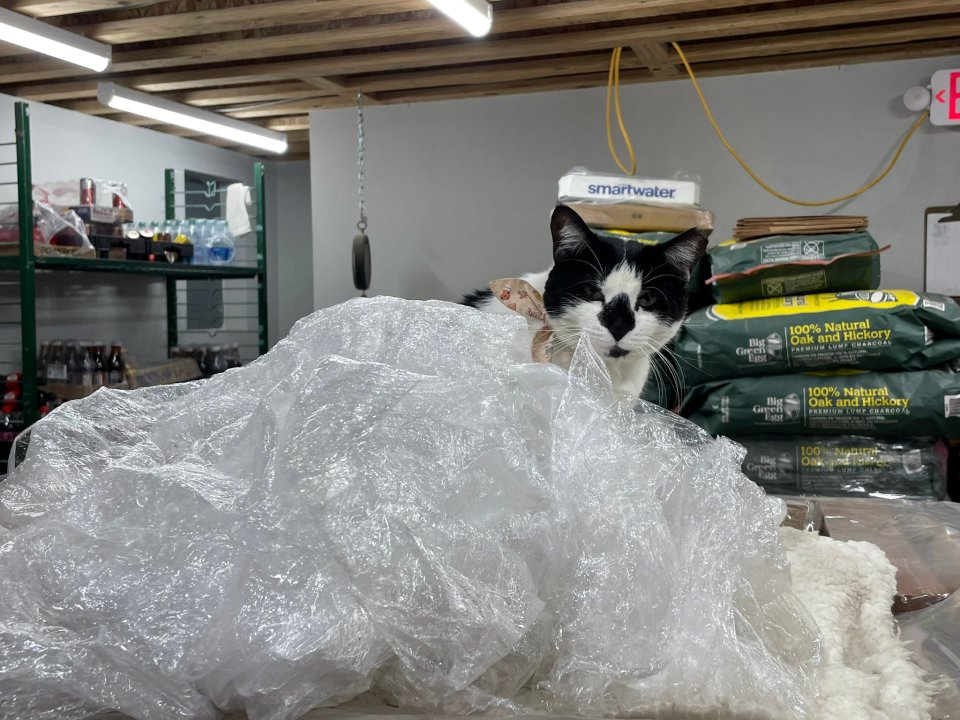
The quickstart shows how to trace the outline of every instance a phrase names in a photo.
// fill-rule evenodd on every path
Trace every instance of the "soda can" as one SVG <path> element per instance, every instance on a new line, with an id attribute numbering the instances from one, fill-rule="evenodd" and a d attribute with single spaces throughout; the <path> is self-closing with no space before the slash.
<path id="1" fill-rule="evenodd" d="M 96 205 L 96 184 L 93 178 L 81 178 L 80 183 L 80 205 Z"/>

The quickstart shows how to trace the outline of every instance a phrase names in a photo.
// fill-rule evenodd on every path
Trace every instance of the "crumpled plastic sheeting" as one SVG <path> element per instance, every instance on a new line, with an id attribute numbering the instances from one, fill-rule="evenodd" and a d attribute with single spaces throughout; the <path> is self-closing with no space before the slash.
<path id="1" fill-rule="evenodd" d="M 114 708 L 143 719 L 216 718 L 220 710 L 245 709 L 252 719 L 281 720 L 370 691 L 404 708 L 449 712 L 529 709 L 597 715 L 695 711 L 718 707 L 754 710 L 757 717 L 803 719 L 816 694 L 820 639 L 790 590 L 789 569 L 775 531 L 781 507 L 740 474 L 741 449 L 655 407 L 613 395 L 604 366 L 584 343 L 569 370 L 531 363 L 524 320 L 443 303 L 379 299 L 353 301 L 306 317 L 268 354 L 253 364 L 196 383 L 126 392 L 105 390 L 63 406 L 34 428 L 26 461 L 0 487 L 0 523 L 14 529 L 0 539 L 0 716 L 17 720 L 79 718 L 98 708 Z"/>

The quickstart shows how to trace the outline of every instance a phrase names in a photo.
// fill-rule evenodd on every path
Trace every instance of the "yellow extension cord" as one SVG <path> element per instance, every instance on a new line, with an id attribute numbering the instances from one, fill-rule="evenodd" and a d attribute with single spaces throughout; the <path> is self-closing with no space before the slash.
<path id="1" fill-rule="evenodd" d="M 776 190 L 762 180 L 731 145 L 720 129 L 711 111 L 689 62 L 678 44 L 673 41 L 672 46 L 676 51 L 686 70 L 708 119 L 721 142 L 732 156 L 757 184 L 773 196 L 792 204 L 809 207 L 816 207 L 836 204 L 858 196 L 875 186 L 887 176 L 896 164 L 910 139 L 929 116 L 929 112 L 924 112 L 913 124 L 900 143 L 892 158 L 886 167 L 877 177 L 853 192 L 831 199 L 820 201 L 805 201 L 792 198 Z M 621 115 L 619 91 L 620 65 L 622 48 L 615 48 L 612 53 L 609 70 L 606 103 L 606 126 L 608 145 L 612 156 L 616 163 L 625 174 L 632 176 L 636 171 L 636 162 L 633 149 Z M 615 111 L 622 138 L 625 142 L 630 164 L 629 169 L 622 163 L 616 151 L 611 130 L 610 111 L 612 94 Z"/>

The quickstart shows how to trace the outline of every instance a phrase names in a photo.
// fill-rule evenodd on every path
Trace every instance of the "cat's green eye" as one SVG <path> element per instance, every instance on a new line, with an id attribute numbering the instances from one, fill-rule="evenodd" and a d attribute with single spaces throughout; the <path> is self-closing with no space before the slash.
<path id="1" fill-rule="evenodd" d="M 595 301 L 604 302 L 604 296 L 600 288 L 596 289 L 590 294 L 588 299 L 591 301 Z"/>
<path id="2" fill-rule="evenodd" d="M 654 302 L 652 293 L 645 291 L 640 293 L 637 300 L 637 308 L 644 307 L 644 308 L 652 306 Z"/>

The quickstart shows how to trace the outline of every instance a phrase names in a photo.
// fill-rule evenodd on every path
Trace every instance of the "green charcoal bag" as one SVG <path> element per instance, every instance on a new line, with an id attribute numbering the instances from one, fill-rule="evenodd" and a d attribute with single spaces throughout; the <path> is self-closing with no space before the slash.
<path id="1" fill-rule="evenodd" d="M 705 281 L 712 290 L 713 302 L 727 303 L 764 298 L 838 291 L 876 289 L 880 281 L 879 247 L 868 231 L 842 234 L 794 235 L 776 235 L 745 241 L 731 240 L 720 244 L 709 251 L 711 277 Z"/>
<path id="2" fill-rule="evenodd" d="M 713 434 L 731 437 L 766 434 L 787 435 L 835 435 L 854 434 L 887 437 L 917 437 L 960 438 L 960 374 L 951 370 L 935 369 L 909 372 L 882 373 L 842 370 L 827 372 L 730 379 L 696 386 L 686 393 L 680 413 Z"/>
<path id="3" fill-rule="evenodd" d="M 888 440 L 857 436 L 827 437 L 823 436 L 801 437 L 747 437 L 738 439 L 747 452 L 742 467 L 745 475 L 772 494 L 875 497 L 920 500 L 941 500 L 945 497 L 947 478 L 947 448 L 942 442 L 924 439 Z"/>
<path id="4" fill-rule="evenodd" d="M 902 290 L 874 290 L 777 298 L 716 305 L 693 312 L 686 320 L 673 346 L 686 387 L 727 378 L 789 373 L 794 371 L 835 369 L 845 367 L 879 371 L 928 369 L 960 357 L 960 306 L 949 297 Z"/>

